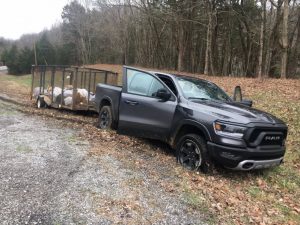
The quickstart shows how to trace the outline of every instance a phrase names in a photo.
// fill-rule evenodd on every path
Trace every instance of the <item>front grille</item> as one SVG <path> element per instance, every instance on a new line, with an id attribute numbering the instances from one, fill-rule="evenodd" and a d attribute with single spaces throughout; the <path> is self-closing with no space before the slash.
<path id="1" fill-rule="evenodd" d="M 265 136 L 260 143 L 260 145 L 277 145 L 281 146 L 283 145 L 283 141 L 284 139 L 282 135 L 279 135 L 275 137 L 280 137 L 279 139 L 275 140 L 274 140 L 267 139 L 265 138 L 270 136 Z"/>
<path id="2" fill-rule="evenodd" d="M 287 129 L 281 128 L 269 127 L 271 128 L 254 128 L 250 129 L 248 134 L 247 137 L 247 143 L 251 146 L 283 146 L 287 135 Z"/>

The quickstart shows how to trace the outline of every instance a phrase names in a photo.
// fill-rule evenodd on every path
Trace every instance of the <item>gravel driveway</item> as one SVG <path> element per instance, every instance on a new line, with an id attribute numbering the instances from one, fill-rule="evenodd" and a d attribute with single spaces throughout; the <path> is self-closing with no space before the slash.
<path id="1" fill-rule="evenodd" d="M 24 114 L 18 111 L 17 106 L 0 100 L 0 218 L 1 224 L 129 224 L 203 224 L 201 210 L 196 210 L 187 202 L 185 197 L 162 188 L 160 181 L 152 178 L 147 168 L 138 170 L 126 164 L 112 153 L 99 155 L 90 154 L 91 143 L 83 139 L 78 138 L 79 130 L 56 123 L 55 119 L 45 119 L 41 117 Z M 167 173 L 164 182 L 168 182 Z M 104 149 L 109 146 L 99 146 Z"/>

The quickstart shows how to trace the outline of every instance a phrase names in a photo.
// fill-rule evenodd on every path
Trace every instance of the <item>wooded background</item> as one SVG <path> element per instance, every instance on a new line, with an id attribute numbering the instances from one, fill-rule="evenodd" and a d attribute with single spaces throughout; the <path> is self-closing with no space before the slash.
<path id="1" fill-rule="evenodd" d="M 30 66 L 35 63 L 34 47 L 37 51 L 37 64 L 53 64 L 84 65 L 98 63 L 107 63 L 133 65 L 162 69 L 167 69 L 212 75 L 256 77 L 263 78 L 269 77 L 294 78 L 300 78 L 300 0 L 151 0 L 118 0 L 114 1 L 100 0 L 87 0 L 83 1 L 72 1 L 62 9 L 62 15 L 63 23 L 55 25 L 52 29 L 44 31 L 38 34 L 24 34 L 17 42 L 0 38 L 0 61 L 5 61 L 11 72 L 17 74 L 30 72 Z"/>

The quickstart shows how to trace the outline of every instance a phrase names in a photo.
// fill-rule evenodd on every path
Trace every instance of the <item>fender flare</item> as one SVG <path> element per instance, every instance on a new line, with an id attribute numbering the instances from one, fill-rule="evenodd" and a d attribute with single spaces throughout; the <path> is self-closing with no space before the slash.
<path id="1" fill-rule="evenodd" d="M 211 135 L 210 135 L 209 131 L 205 125 L 200 122 L 193 120 L 189 119 L 185 119 L 181 121 L 180 122 L 175 128 L 173 133 L 171 134 L 170 143 L 172 145 L 176 144 L 176 140 L 177 136 L 182 128 L 183 127 L 187 125 L 190 126 L 192 126 L 200 130 L 204 135 L 206 140 L 208 141 L 212 141 Z"/>
<path id="2" fill-rule="evenodd" d="M 101 100 L 99 103 L 98 110 L 99 113 L 102 107 L 101 106 L 103 101 L 107 101 L 109 102 L 112 109 L 112 112 L 113 120 L 116 120 L 114 106 L 112 99 L 108 96 L 106 94 Z"/>

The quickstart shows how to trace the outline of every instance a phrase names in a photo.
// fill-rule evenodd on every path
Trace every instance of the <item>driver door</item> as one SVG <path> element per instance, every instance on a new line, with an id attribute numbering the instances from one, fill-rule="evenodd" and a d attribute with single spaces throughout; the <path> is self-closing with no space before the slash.
<path id="1" fill-rule="evenodd" d="M 164 88 L 171 92 L 162 81 L 152 74 L 130 68 L 125 67 L 123 74 L 124 84 L 119 107 L 119 116 L 118 133 L 142 137 L 162 140 L 166 140 L 170 131 L 171 126 L 177 103 L 176 97 L 172 94 L 171 98 L 167 101 L 163 101 L 156 97 L 156 92 L 160 89 Z"/>

